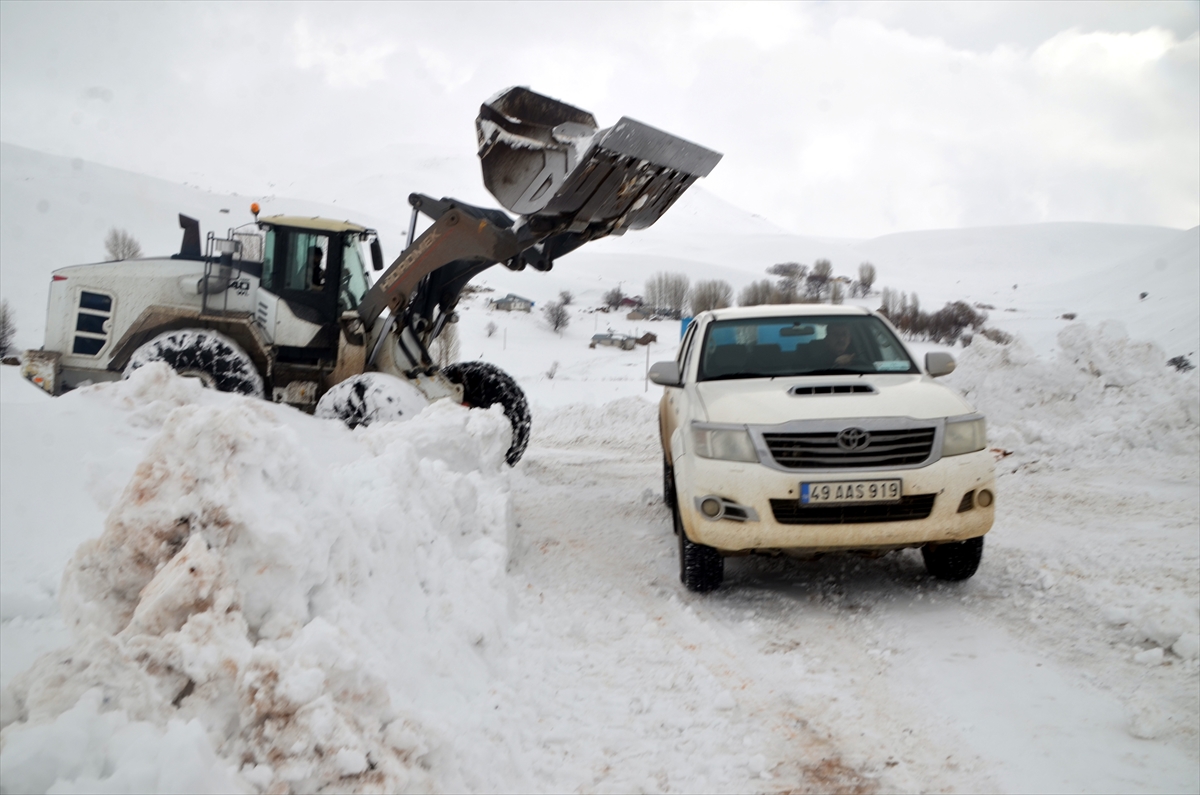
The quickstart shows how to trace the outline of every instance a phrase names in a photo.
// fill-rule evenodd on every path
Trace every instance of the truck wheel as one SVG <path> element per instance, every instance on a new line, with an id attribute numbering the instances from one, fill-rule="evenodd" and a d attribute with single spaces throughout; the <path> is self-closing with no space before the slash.
<path id="1" fill-rule="evenodd" d="M 663 463 L 663 493 L 664 501 L 668 508 L 672 510 L 676 509 L 676 502 L 674 482 L 673 469 L 664 454 Z"/>
<path id="2" fill-rule="evenodd" d="M 926 568 L 929 574 L 941 580 L 954 581 L 966 580 L 975 574 L 980 564 L 984 543 L 983 536 L 958 542 L 935 544 L 927 544 L 921 549 Z"/>
<path id="3" fill-rule="evenodd" d="M 127 378 L 137 369 L 152 362 L 163 362 L 181 376 L 197 378 L 207 387 L 224 392 L 238 393 L 261 399 L 264 395 L 263 380 L 247 353 L 231 339 L 217 332 L 206 329 L 183 329 L 164 333 L 139 347 L 133 354 L 125 368 L 123 377 Z"/>
<path id="4" fill-rule="evenodd" d="M 424 409 L 429 402 L 416 387 L 402 379 L 385 373 L 373 372 L 353 376 L 337 384 L 324 394 L 315 408 L 314 417 L 340 420 L 352 429 L 360 425 L 368 426 L 374 423 L 407 421 Z"/>
<path id="5" fill-rule="evenodd" d="M 503 370 L 487 362 L 458 362 L 440 370 L 450 381 L 463 387 L 465 404 L 474 408 L 487 408 L 499 402 L 513 429 L 512 443 L 506 455 L 506 462 L 512 467 L 520 460 L 528 444 L 531 425 L 531 414 L 524 394 L 513 378 Z"/>
<path id="6" fill-rule="evenodd" d="M 681 521 L 678 509 L 673 510 L 676 533 L 678 537 L 680 561 L 680 579 L 687 589 L 694 592 L 710 592 L 719 587 L 723 579 L 724 569 L 724 557 L 714 548 L 693 542 L 687 537 Z"/>

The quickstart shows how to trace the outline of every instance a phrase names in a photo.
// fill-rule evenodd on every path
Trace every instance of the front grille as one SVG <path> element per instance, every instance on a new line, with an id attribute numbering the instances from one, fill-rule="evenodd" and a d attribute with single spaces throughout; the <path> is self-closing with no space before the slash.
<path id="1" fill-rule="evenodd" d="M 776 521 L 782 524 L 849 524 L 920 520 L 927 518 L 931 512 L 936 498 L 935 494 L 903 496 L 899 503 L 879 504 L 858 504 L 812 507 L 802 507 L 798 500 L 772 499 L 770 503 Z"/>
<path id="2" fill-rule="evenodd" d="M 838 432 L 786 433 L 764 433 L 763 438 L 775 461 L 781 466 L 792 469 L 837 469 L 854 468 L 873 469 L 921 464 L 931 456 L 935 433 L 935 427 L 910 429 L 870 431 L 868 444 L 860 450 L 844 450 L 838 446 Z"/>

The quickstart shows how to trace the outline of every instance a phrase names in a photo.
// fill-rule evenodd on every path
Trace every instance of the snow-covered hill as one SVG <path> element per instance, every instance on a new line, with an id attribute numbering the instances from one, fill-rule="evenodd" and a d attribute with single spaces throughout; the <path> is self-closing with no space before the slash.
<path id="1" fill-rule="evenodd" d="M 736 288 L 766 276 L 766 268 L 778 262 L 830 259 L 837 274 L 855 276 L 860 262 L 871 261 L 879 273 L 877 285 L 918 294 L 927 309 L 955 299 L 994 305 L 992 324 L 1021 333 L 1037 352 L 1052 352 L 1062 313 L 1088 311 L 1079 317 L 1092 323 L 1118 319 L 1140 337 L 1155 341 L 1173 356 L 1197 350 L 1200 325 L 1196 302 L 1177 301 L 1184 309 L 1172 312 L 1174 297 L 1200 295 L 1200 231 L 1100 224 L 1063 224 L 915 232 L 862 241 L 792 235 L 705 192 L 702 184 L 692 189 L 651 229 L 597 242 L 561 260 L 550 274 L 488 271 L 479 282 L 505 292 L 513 291 L 544 303 L 565 289 L 575 292 L 583 304 L 596 305 L 604 292 L 619 284 L 630 294 L 641 293 L 648 277 L 662 269 L 683 273 L 693 280 L 724 278 Z M 112 226 L 129 230 L 149 254 L 174 252 L 179 245 L 178 213 L 200 218 L 202 231 L 220 231 L 250 221 L 249 203 L 258 200 L 265 212 L 347 217 L 379 229 L 387 258 L 400 252 L 408 221 L 407 195 L 416 191 L 490 204 L 469 165 L 430 149 L 396 149 L 393 162 L 338 160 L 317 183 L 337 187 L 337 204 L 287 199 L 285 190 L 304 190 L 304 179 L 280 186 L 280 195 L 265 197 L 224 196 L 98 165 L 0 143 L 0 296 L 8 299 L 18 321 L 17 347 L 38 347 L 43 333 L 46 284 L 53 268 L 102 259 L 104 236 Z"/>

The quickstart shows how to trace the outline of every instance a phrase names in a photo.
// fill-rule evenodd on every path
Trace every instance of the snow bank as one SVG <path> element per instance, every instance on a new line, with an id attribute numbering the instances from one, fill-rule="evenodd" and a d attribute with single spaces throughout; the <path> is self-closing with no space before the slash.
<path id="1" fill-rule="evenodd" d="M 7 791 L 83 791 L 155 789 L 164 781 L 194 791 L 317 790 L 394 791 L 456 781 L 452 758 L 435 762 L 445 732 L 422 719 L 476 691 L 508 617 L 503 578 L 507 555 L 508 471 L 502 464 L 511 431 L 501 411 L 471 411 L 443 401 L 407 423 L 356 430 L 259 401 L 195 390 L 157 363 L 141 369 L 125 383 L 104 385 L 109 396 L 128 405 L 133 423 L 162 422 L 161 430 L 105 522 L 103 534 L 81 545 L 65 572 L 59 603 L 75 638 L 72 647 L 47 656 L 5 689 L 0 769 Z"/>
<path id="2" fill-rule="evenodd" d="M 1082 323 L 1072 323 L 1058 333 L 1059 356 L 1053 361 L 1041 360 L 1019 338 L 1010 345 L 998 345 L 978 335 L 971 346 L 961 352 L 958 368 L 945 382 L 958 389 L 988 418 L 990 444 L 1015 454 L 1017 463 L 1041 462 L 1063 467 L 1103 457 L 1139 452 L 1196 455 L 1200 447 L 1200 384 L 1196 371 L 1182 375 L 1166 365 L 1167 355 L 1154 343 L 1131 341 L 1119 322 L 1107 321 L 1094 328 Z"/>
<path id="3" fill-rule="evenodd" d="M 533 433 L 535 441 L 540 445 L 568 448 L 584 446 L 619 450 L 644 449 L 658 446 L 657 408 L 642 397 L 626 397 L 597 406 L 579 403 L 553 408 L 538 406 L 534 413 Z"/>

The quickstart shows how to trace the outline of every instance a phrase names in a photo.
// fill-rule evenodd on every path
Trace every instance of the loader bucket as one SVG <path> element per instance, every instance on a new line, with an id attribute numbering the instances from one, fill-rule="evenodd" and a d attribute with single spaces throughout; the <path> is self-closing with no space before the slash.
<path id="1" fill-rule="evenodd" d="M 579 233 L 591 227 L 609 235 L 652 225 L 695 180 L 710 173 L 722 155 L 624 116 L 612 127 L 600 130 L 592 114 L 521 87 L 507 89 L 483 104 L 476 122 L 484 184 L 503 206 L 519 215 L 551 217 L 559 228 Z"/>

